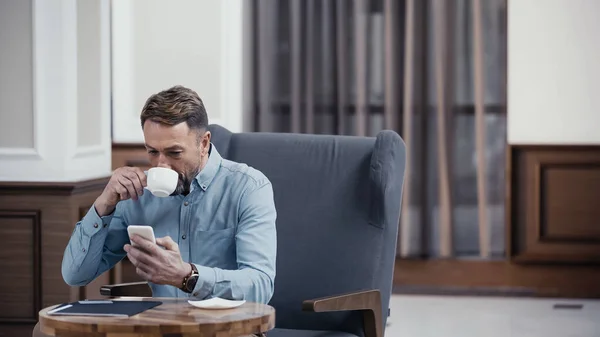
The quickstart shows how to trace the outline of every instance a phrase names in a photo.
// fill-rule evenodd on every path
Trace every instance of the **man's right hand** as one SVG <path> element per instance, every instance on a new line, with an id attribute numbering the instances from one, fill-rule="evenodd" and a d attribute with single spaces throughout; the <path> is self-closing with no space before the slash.
<path id="1" fill-rule="evenodd" d="M 113 212 L 118 202 L 124 200 L 131 199 L 136 200 L 144 193 L 143 188 L 147 186 L 146 176 L 143 171 L 143 170 L 137 167 L 122 167 L 115 170 L 101 195 L 96 200 L 94 205 L 99 216 L 104 216 Z"/>

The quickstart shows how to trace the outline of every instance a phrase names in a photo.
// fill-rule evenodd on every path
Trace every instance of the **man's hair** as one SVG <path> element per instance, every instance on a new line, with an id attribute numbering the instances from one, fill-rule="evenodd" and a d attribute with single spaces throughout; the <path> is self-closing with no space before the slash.
<path id="1" fill-rule="evenodd" d="M 195 91 L 185 87 L 178 85 L 149 96 L 142 110 L 140 117 L 142 129 L 146 120 L 149 120 L 166 125 L 173 126 L 181 123 L 185 121 L 190 129 L 205 130 L 208 125 L 208 117 L 203 102 Z"/>

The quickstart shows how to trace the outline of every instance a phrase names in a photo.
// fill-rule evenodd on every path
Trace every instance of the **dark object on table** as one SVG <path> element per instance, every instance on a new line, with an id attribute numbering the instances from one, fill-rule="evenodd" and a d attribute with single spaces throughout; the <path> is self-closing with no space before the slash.
<path id="1" fill-rule="evenodd" d="M 82 301 L 67 303 L 58 306 L 48 313 L 51 315 L 65 315 L 111 317 L 127 317 L 135 315 L 160 305 L 163 302 L 155 301 L 122 301 L 100 300 L 92 300 L 88 301 Z"/>

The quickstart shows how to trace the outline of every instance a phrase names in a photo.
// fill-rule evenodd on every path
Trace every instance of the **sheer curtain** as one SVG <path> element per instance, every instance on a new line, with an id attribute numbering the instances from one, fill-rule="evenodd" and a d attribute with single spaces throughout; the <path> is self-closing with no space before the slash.
<path id="1" fill-rule="evenodd" d="M 382 129 L 394 129 L 402 136 L 408 145 L 408 169 L 403 204 L 398 254 L 403 257 L 473 257 L 491 258 L 504 256 L 504 164 L 506 141 L 505 77 L 506 71 L 506 0 L 253 0 L 253 65 L 254 131 L 318 133 L 373 136 Z"/>

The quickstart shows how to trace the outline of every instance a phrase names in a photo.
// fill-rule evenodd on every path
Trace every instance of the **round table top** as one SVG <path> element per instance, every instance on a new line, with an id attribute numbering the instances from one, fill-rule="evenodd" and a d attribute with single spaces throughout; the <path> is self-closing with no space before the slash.
<path id="1" fill-rule="evenodd" d="M 235 337 L 263 333 L 273 328 L 275 323 L 275 309 L 269 305 L 247 302 L 237 308 L 229 309 L 201 309 L 188 304 L 187 299 L 165 298 L 134 298 L 128 297 L 121 300 L 161 301 L 162 304 L 139 314 L 124 318 L 116 317 L 64 316 L 48 315 L 48 311 L 52 310 L 56 305 L 42 309 L 39 313 L 40 328 L 43 333 L 54 336 L 109 336 L 113 337 L 138 336 L 159 336 L 168 335 L 172 336 Z M 114 298 L 110 300 L 119 300 L 119 298 Z"/>

